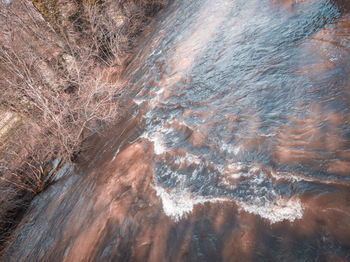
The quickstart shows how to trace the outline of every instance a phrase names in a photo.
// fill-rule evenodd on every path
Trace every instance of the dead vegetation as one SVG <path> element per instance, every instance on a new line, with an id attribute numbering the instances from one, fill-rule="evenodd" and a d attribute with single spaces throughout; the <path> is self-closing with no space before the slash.
<path id="1" fill-rule="evenodd" d="M 18 114 L 22 120 L 20 126 L 14 130 L 6 141 L 0 143 L 0 246 L 4 238 L 8 235 L 9 229 L 15 225 L 19 214 L 31 198 L 43 190 L 47 165 L 53 158 L 59 157 L 66 161 L 71 161 L 81 149 L 82 142 L 116 122 L 118 118 L 118 98 L 123 90 L 123 85 L 118 79 L 126 63 L 131 56 L 136 37 L 151 17 L 165 5 L 166 0 L 77 0 L 73 1 L 63 0 L 14 0 L 9 3 L 0 0 L 0 110 Z"/>

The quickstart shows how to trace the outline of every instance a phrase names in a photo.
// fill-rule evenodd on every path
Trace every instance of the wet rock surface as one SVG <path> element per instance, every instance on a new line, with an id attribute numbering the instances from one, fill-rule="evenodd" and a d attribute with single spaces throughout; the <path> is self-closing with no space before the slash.
<path id="1" fill-rule="evenodd" d="M 350 200 L 349 79 L 350 47 L 349 12 L 347 1 L 260 1 L 256 0 L 208 1 L 176 1 L 160 16 L 152 31 L 144 36 L 144 43 L 124 74 L 129 87 L 120 97 L 126 109 L 125 118 L 106 140 L 99 142 L 87 160 L 70 173 L 63 176 L 53 185 L 35 199 L 1 261 L 348 261 L 350 257 Z"/>

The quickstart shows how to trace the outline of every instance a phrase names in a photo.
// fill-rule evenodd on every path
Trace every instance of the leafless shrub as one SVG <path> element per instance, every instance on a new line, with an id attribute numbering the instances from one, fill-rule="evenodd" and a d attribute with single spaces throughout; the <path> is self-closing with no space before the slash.
<path id="1" fill-rule="evenodd" d="M 12 132 L 9 140 L 0 145 L 0 194 L 7 197 L 0 199 L 0 240 L 14 223 L 8 220 L 16 215 L 26 202 L 24 196 L 33 197 L 45 188 L 46 165 L 55 157 L 59 157 L 66 161 L 71 161 L 71 157 L 80 150 L 83 141 L 88 137 L 100 132 L 118 119 L 118 101 L 114 98 L 122 92 L 123 85 L 118 81 L 111 81 L 109 76 L 121 71 L 134 45 L 135 36 L 140 33 L 144 24 L 165 4 L 166 0 L 107 0 L 103 1 L 97 0 L 72 1 L 62 0 L 12 0 L 10 4 L 0 0 L 0 93 L 0 109 L 17 113 L 22 119 L 21 127 Z"/>

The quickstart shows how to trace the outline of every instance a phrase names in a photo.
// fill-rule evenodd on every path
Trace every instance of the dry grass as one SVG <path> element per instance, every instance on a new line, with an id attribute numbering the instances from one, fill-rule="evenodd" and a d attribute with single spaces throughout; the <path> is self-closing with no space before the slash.
<path id="1" fill-rule="evenodd" d="M 150 21 L 151 17 L 165 5 L 166 0 L 89 0 L 79 1 L 57 0 L 13 0 L 9 5 L 0 0 L 0 93 L 0 109 L 9 112 L 14 112 L 23 119 L 19 128 L 12 132 L 10 138 L 0 146 L 0 192 L 1 196 L 0 205 L 0 248 L 2 242 L 16 223 L 19 214 L 31 198 L 43 190 L 48 163 L 55 157 L 59 157 L 68 162 L 81 150 L 82 142 L 89 137 L 99 133 L 118 120 L 118 97 L 123 89 L 123 84 L 115 80 L 121 72 L 135 45 L 135 37 L 141 32 L 144 25 Z"/>

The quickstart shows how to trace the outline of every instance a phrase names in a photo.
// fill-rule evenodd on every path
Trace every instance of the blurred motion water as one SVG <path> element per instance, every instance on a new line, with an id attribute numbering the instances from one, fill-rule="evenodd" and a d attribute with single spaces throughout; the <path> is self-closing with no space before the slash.
<path id="1" fill-rule="evenodd" d="M 348 1 L 315 0 L 295 1 L 279 0 L 194 0 L 190 1 L 175 1 L 159 18 L 143 39 L 143 43 L 125 73 L 128 86 L 122 98 L 128 111 L 123 122 L 110 135 L 88 165 L 77 167 L 75 171 L 60 177 L 58 181 L 32 203 L 25 221 L 20 225 L 2 261 L 350 261 L 350 10 Z"/>

